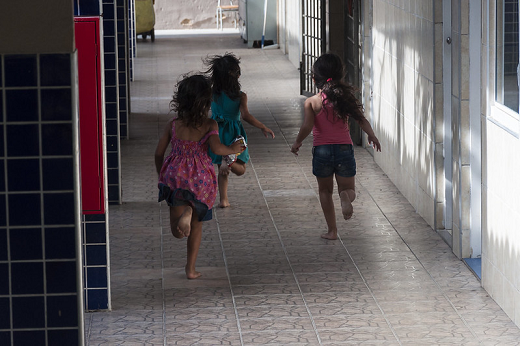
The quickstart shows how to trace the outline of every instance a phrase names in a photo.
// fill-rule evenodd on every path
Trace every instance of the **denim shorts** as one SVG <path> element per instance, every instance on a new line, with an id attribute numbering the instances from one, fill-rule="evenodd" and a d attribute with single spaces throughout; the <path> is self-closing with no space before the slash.
<path id="1" fill-rule="evenodd" d="M 353 146 L 350 144 L 329 144 L 325 145 L 314 146 L 312 150 L 313 156 L 312 164 L 313 168 L 313 173 L 316 177 L 321 178 L 329 177 L 335 174 L 342 177 L 352 177 L 356 175 L 356 165 Z"/>

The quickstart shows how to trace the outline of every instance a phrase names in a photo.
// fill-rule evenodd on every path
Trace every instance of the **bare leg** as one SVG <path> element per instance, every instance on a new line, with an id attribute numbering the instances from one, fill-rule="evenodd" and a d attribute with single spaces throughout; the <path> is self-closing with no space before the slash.
<path id="1" fill-rule="evenodd" d="M 338 190 L 341 201 L 342 213 L 345 220 L 347 220 L 351 218 L 353 214 L 353 209 L 352 202 L 356 199 L 355 186 L 355 177 L 344 177 L 336 176 L 337 186 L 338 184 Z"/>
<path id="2" fill-rule="evenodd" d="M 224 164 L 217 166 L 219 167 L 218 180 L 218 185 L 220 200 L 220 202 L 218 206 L 221 208 L 225 208 L 230 206 L 228 198 L 228 192 L 227 194 L 228 186 L 229 174 L 230 170 L 228 166 L 225 164 Z"/>
<path id="3" fill-rule="evenodd" d="M 239 160 L 237 160 L 230 168 L 232 173 L 233 173 L 238 176 L 245 174 L 246 169 L 246 165 L 243 161 Z"/>
<path id="4" fill-rule="evenodd" d="M 328 232 L 321 235 L 322 238 L 326 239 L 333 240 L 337 239 L 337 230 L 335 213 L 334 204 L 332 196 L 333 190 L 333 176 L 323 178 L 317 178 L 319 192 L 319 196 L 320 202 L 324 215 L 328 228 Z"/>
<path id="5" fill-rule="evenodd" d="M 170 207 L 170 225 L 173 236 L 179 239 L 190 235 L 191 225 L 191 220 L 194 214 L 191 206 L 187 205 L 180 206 Z"/>
<path id="6" fill-rule="evenodd" d="M 196 216 L 193 216 L 191 220 L 191 231 L 187 241 L 187 263 L 185 268 L 186 274 L 187 279 L 195 279 L 201 276 L 200 272 L 196 271 L 195 266 L 201 242 L 202 230 L 202 222 L 198 220 Z"/>

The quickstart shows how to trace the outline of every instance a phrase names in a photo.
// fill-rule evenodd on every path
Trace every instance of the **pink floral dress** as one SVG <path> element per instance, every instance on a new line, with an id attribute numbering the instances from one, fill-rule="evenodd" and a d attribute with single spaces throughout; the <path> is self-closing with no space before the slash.
<path id="1" fill-rule="evenodd" d="M 211 135 L 218 135 L 217 130 L 209 131 L 199 142 L 178 139 L 175 135 L 175 118 L 172 124 L 171 152 L 165 159 L 159 175 L 159 202 L 165 200 L 170 206 L 191 205 L 197 214 L 199 221 L 204 221 L 212 219 L 212 207 L 217 195 L 217 179 L 211 159 L 208 153 L 208 145 L 206 142 Z"/>

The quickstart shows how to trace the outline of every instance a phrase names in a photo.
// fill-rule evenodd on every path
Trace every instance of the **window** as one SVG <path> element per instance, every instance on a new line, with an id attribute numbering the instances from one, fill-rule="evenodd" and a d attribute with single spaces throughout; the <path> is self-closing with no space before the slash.
<path id="1" fill-rule="evenodd" d="M 497 0 L 496 57 L 496 102 L 519 114 L 519 84 L 520 80 L 519 59 L 519 12 L 519 0 Z"/>

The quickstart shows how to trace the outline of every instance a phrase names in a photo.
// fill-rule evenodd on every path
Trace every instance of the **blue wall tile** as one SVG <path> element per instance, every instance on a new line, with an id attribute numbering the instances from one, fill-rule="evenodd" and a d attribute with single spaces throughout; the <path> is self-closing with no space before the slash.
<path id="1" fill-rule="evenodd" d="M 86 234 L 85 239 L 87 244 L 104 243 L 106 243 L 106 224 L 104 223 L 86 223 L 85 226 L 85 232 Z"/>
<path id="2" fill-rule="evenodd" d="M 73 295 L 74 296 L 48 296 L 47 299 L 47 323 L 49 327 L 70 327 L 77 326 L 78 322 L 77 296 Z"/>
<path id="3" fill-rule="evenodd" d="M 50 346 L 54 345 L 58 346 L 65 345 L 77 345 L 79 338 L 77 329 L 62 329 L 60 330 L 47 330 L 48 340 L 48 345 Z"/>
<path id="4" fill-rule="evenodd" d="M 0 345 L 11 345 L 11 333 L 8 331 L 0 331 Z"/>
<path id="5" fill-rule="evenodd" d="M 26 346 L 41 345 L 45 345 L 45 331 L 15 331 L 13 334 L 14 345 Z"/>
<path id="6" fill-rule="evenodd" d="M 0 295 L 8 295 L 9 293 L 9 268 L 8 263 L 0 263 Z"/>
<path id="7" fill-rule="evenodd" d="M 5 229 L 0 229 L 0 261 L 6 261 L 8 260 L 7 241 L 7 230 Z"/>
<path id="8" fill-rule="evenodd" d="M 6 120 L 11 122 L 16 121 L 18 122 L 23 121 L 38 121 L 38 94 L 36 89 L 23 89 L 19 90 L 6 90 L 5 94 L 6 100 Z"/>
<path id="9" fill-rule="evenodd" d="M 44 294 L 43 277 L 43 263 L 39 262 L 15 262 L 11 264 L 11 292 L 13 295 L 32 294 Z"/>
<path id="10" fill-rule="evenodd" d="M 108 280 L 107 279 L 107 267 L 87 267 L 87 276 L 88 288 L 106 288 Z"/>
<path id="11" fill-rule="evenodd" d="M 5 165 L 5 161 L 4 159 L 0 159 L 0 192 L 5 192 L 5 170 L 4 172 Z"/>
<path id="12" fill-rule="evenodd" d="M 42 120 L 47 121 L 67 120 L 71 120 L 72 108 L 71 102 L 72 98 L 70 88 L 65 88 L 61 89 L 45 89 L 41 90 L 41 112 Z"/>
<path id="13" fill-rule="evenodd" d="M 43 259 L 43 251 L 41 229 L 37 228 L 31 229 L 11 229 L 9 233 L 10 245 L 10 256 L 12 261 L 23 260 L 36 260 Z"/>
<path id="14" fill-rule="evenodd" d="M 46 262 L 46 283 L 47 293 L 74 293 L 78 291 L 76 279 L 77 274 L 76 265 L 75 261 L 61 261 L 57 262 Z"/>
<path id="15" fill-rule="evenodd" d="M 30 191 L 40 191 L 40 163 L 38 159 L 12 159 L 7 161 L 8 186 L 9 192 Z"/>
<path id="16" fill-rule="evenodd" d="M 72 158 L 62 158 L 52 159 L 42 159 L 43 191 L 60 190 L 74 190 L 74 179 L 73 162 Z"/>
<path id="17" fill-rule="evenodd" d="M 101 14 L 101 11 L 100 4 L 99 0 L 79 0 L 78 3 L 79 3 L 78 10 L 79 15 L 84 16 L 97 16 Z"/>
<path id="18" fill-rule="evenodd" d="M 71 86 L 71 59 L 69 54 L 44 54 L 40 56 L 40 84 L 43 86 Z"/>
<path id="19" fill-rule="evenodd" d="M 88 304 L 87 308 L 91 311 L 103 309 L 107 309 L 108 307 L 108 293 L 107 289 L 90 289 L 88 290 L 87 291 L 87 298 Z"/>
<path id="20" fill-rule="evenodd" d="M 2 227 L 6 226 L 6 214 L 7 216 L 6 209 L 6 195 L 4 195 L 0 194 L 0 226 Z"/>
<path id="21" fill-rule="evenodd" d="M 45 251 L 46 259 L 72 259 L 76 258 L 76 254 L 75 245 L 76 239 L 75 228 L 71 227 L 66 227 L 62 228 L 45 228 Z"/>
<path id="22" fill-rule="evenodd" d="M 45 193 L 43 199 L 44 197 L 44 216 L 45 224 L 52 225 L 60 225 L 73 224 L 75 223 L 74 204 L 74 193 L 70 192 L 71 193 Z"/>
<path id="23" fill-rule="evenodd" d="M 11 328 L 10 321 L 10 305 L 9 298 L 0 298 L 0 329 L 7 329 Z M 0 337 L 0 345 L 8 345 L 2 343 Z"/>
<path id="24" fill-rule="evenodd" d="M 9 210 L 9 222 L 11 226 L 24 226 L 41 225 L 41 207 L 40 194 L 12 194 L 8 196 Z M 27 212 L 29 209 L 31 212 Z"/>
<path id="25" fill-rule="evenodd" d="M 86 214 L 88 215 L 84 215 L 85 221 L 85 222 L 89 222 L 104 221 L 106 220 L 106 215 L 104 214 Z"/>
<path id="26" fill-rule="evenodd" d="M 31 86 L 37 86 L 37 64 L 36 55 L 5 55 L 5 86 L 8 87 Z"/>
<path id="27" fill-rule="evenodd" d="M 4 126 L 0 124 L 0 157 L 5 157 L 4 148 Z M 0 115 L 2 112 L 3 108 L 1 108 L 2 99 L 0 95 Z M 0 117 L 0 120 L 4 118 L 2 117 Z"/>
<path id="28" fill-rule="evenodd" d="M 107 265 L 107 250 L 105 245 L 87 245 L 86 248 L 86 263 L 88 266 L 95 265 Z"/>
<path id="29" fill-rule="evenodd" d="M 42 155 L 65 155 L 70 156 L 73 152 L 73 145 L 72 124 L 41 124 L 42 132 Z"/>
<path id="30" fill-rule="evenodd" d="M 15 328 L 41 328 L 45 327 L 45 319 L 44 296 L 39 296 L 37 297 L 12 297 L 12 304 L 13 326 Z M 35 342 L 34 344 L 40 344 Z"/>
<path id="31" fill-rule="evenodd" d="M 37 124 L 33 124 L 29 125 L 10 125 L 6 126 L 7 144 L 7 155 L 11 157 L 28 156 L 39 156 L 39 129 Z"/>

